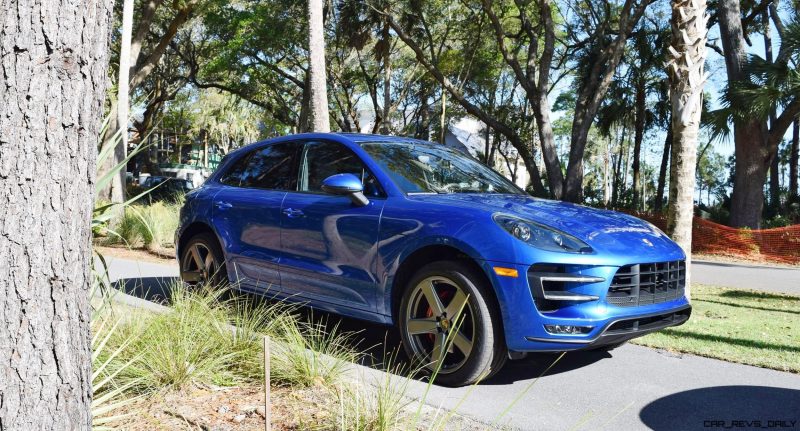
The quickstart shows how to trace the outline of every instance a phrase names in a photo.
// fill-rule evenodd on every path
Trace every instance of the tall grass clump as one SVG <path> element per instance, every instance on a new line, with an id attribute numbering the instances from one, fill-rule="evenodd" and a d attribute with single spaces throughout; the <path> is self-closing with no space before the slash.
<path id="1" fill-rule="evenodd" d="M 140 393 L 170 389 L 180 389 L 192 384 L 201 384 L 223 386 L 235 385 L 247 380 L 251 372 L 244 376 L 239 369 L 241 359 L 247 359 L 246 363 L 256 363 L 249 357 L 258 355 L 258 342 L 236 343 L 235 349 L 231 349 L 233 333 L 228 325 L 230 312 L 219 300 L 222 291 L 207 289 L 197 292 L 191 292 L 177 284 L 171 289 L 171 312 L 129 322 L 124 333 L 133 340 L 125 351 L 124 359 L 133 361 L 122 374 L 123 378 L 137 381 L 136 388 Z"/>
<path id="2" fill-rule="evenodd" d="M 108 236 L 108 242 L 113 243 L 120 243 L 133 248 L 144 248 L 154 251 L 162 251 L 166 248 L 172 247 L 174 233 L 178 226 L 180 206 L 180 202 L 167 202 L 159 201 L 149 205 L 131 205 L 125 208 L 123 215 L 113 233 Z"/>
<path id="3" fill-rule="evenodd" d="M 341 332 L 336 325 L 329 329 L 323 322 L 301 322 L 293 316 L 279 321 L 275 328 L 275 336 L 277 343 L 272 347 L 271 366 L 271 376 L 278 383 L 294 386 L 310 387 L 316 385 L 330 386 L 336 384 L 344 375 L 349 364 L 357 361 L 360 355 L 352 348 L 352 333 Z"/>
<path id="4" fill-rule="evenodd" d="M 335 406 L 336 411 L 331 411 L 331 417 L 337 418 L 335 424 L 338 430 L 377 431 L 386 431 L 414 429 L 405 410 L 413 403 L 406 395 L 412 378 L 408 377 L 406 368 L 402 365 L 395 365 L 396 356 L 390 355 L 386 371 L 370 382 L 358 382 L 354 385 L 342 385 L 337 390 L 337 402 Z"/>
<path id="5" fill-rule="evenodd" d="M 356 360 L 358 356 L 349 346 L 350 335 L 339 332 L 335 327 L 328 331 L 324 325 L 301 322 L 293 312 L 295 308 L 282 303 L 267 304 L 234 298 L 229 300 L 225 290 L 206 287 L 189 289 L 180 284 L 171 287 L 169 311 L 163 314 L 151 314 L 129 317 L 112 338 L 111 344 L 122 345 L 122 340 L 129 340 L 114 361 L 128 364 L 114 379 L 122 385 L 128 385 L 136 393 L 148 393 L 165 390 L 177 390 L 194 385 L 231 386 L 259 382 L 263 377 L 263 337 L 268 334 L 272 340 L 271 373 L 276 383 L 291 386 L 329 385 L 338 381 L 344 372 L 348 362 Z"/>

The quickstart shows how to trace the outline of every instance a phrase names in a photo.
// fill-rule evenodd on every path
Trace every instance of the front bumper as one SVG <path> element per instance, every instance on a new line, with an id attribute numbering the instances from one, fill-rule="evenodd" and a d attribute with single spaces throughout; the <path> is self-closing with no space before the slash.
<path id="1" fill-rule="evenodd" d="M 561 343 L 569 345 L 577 345 L 579 349 L 590 349 L 607 345 L 619 344 L 634 338 L 669 327 L 681 325 L 687 321 L 691 314 L 692 307 L 688 304 L 678 309 L 670 312 L 617 319 L 610 322 L 603 327 L 599 334 L 592 339 L 558 339 L 548 338 L 526 337 L 527 341 L 549 343 Z M 571 348 L 562 350 L 573 350 Z"/>
<path id="2" fill-rule="evenodd" d="M 607 300 L 608 291 L 614 276 L 621 267 L 584 265 L 571 267 L 569 273 L 590 279 L 595 278 L 594 282 L 577 283 L 565 291 L 578 297 L 583 296 L 585 300 L 566 303 L 556 310 L 541 310 L 537 307 L 528 278 L 524 276 L 516 277 L 498 276 L 494 270 L 494 266 L 510 267 L 516 269 L 520 275 L 527 274 L 531 266 L 484 261 L 484 269 L 496 290 L 503 320 L 506 343 L 509 350 L 517 352 L 565 351 L 587 349 L 623 342 L 664 328 L 685 324 L 691 313 L 691 306 L 684 293 L 663 302 L 634 306 L 623 306 Z M 589 328 L 580 333 L 564 334 L 554 334 L 545 329 L 549 325 L 569 325 Z"/>

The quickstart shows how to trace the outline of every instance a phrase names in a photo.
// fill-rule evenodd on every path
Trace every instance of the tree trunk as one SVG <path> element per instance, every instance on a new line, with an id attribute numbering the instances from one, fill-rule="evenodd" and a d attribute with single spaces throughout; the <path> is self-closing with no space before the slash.
<path id="1" fill-rule="evenodd" d="M 0 263 L 0 385 L 0 429 L 43 430 L 91 429 L 91 356 L 89 327 L 90 311 L 88 294 L 91 280 L 91 220 L 94 201 L 95 166 L 99 129 L 107 81 L 109 30 L 112 3 L 105 1 L 83 2 L 80 6 L 68 1 L 18 0 L 10 2 L 3 0 L 0 33 L 0 67 L 4 72 L 4 85 L 0 85 Z"/>
<path id="2" fill-rule="evenodd" d="M 120 127 L 118 104 L 114 102 L 109 113 L 109 119 L 104 133 L 101 137 L 102 150 L 109 146 L 115 146 L 106 159 L 102 161 L 102 165 L 100 168 L 101 173 L 109 172 L 113 168 L 125 159 L 125 148 L 122 144 L 119 138 L 114 139 Z M 100 199 L 115 203 L 121 203 L 125 201 L 125 183 L 126 169 L 121 169 L 111 180 L 105 188 L 100 191 Z"/>
<path id="3" fill-rule="evenodd" d="M 134 0 L 123 0 L 123 9 L 120 48 L 118 86 L 115 121 L 110 123 L 107 131 L 110 140 L 119 129 L 119 138 L 109 143 L 115 145 L 113 156 L 108 159 L 105 165 L 108 170 L 112 169 L 119 163 L 127 157 L 128 137 L 128 124 L 130 104 L 129 100 L 130 90 L 129 86 L 131 62 L 131 43 L 134 8 Z M 123 167 L 109 184 L 108 194 L 106 198 L 115 203 L 123 203 L 126 198 L 126 175 L 127 169 Z M 112 210 L 119 215 L 123 212 L 122 206 L 116 206 Z"/>
<path id="4" fill-rule="evenodd" d="M 638 210 L 640 207 L 640 167 L 641 149 L 644 133 L 646 109 L 646 94 L 645 81 L 643 77 L 639 76 L 636 83 L 635 118 L 635 130 L 632 169 L 633 173 L 633 208 Z"/>
<path id="5" fill-rule="evenodd" d="M 672 113 L 673 140 L 672 145 L 672 165 L 670 179 L 670 195 L 675 197 L 669 201 L 667 230 L 669 234 L 682 248 L 686 255 L 687 272 L 686 277 L 687 297 L 689 293 L 691 268 L 693 203 L 698 136 L 701 116 L 704 80 L 705 47 L 707 31 L 706 0 L 674 0 L 672 4 L 672 42 L 669 50 L 673 55 L 668 67 Z"/>
<path id="6" fill-rule="evenodd" d="M 735 174 L 732 198 L 730 224 L 735 227 L 743 227 L 758 228 L 764 203 L 763 185 L 766 177 L 769 155 L 765 147 L 766 125 L 764 121 L 754 119 L 746 122 L 734 121 L 735 161 Z M 718 3 L 718 11 L 720 32 L 724 53 L 729 85 L 746 80 L 747 76 L 743 69 L 746 53 L 741 22 L 741 14 L 739 0 L 728 0 Z"/>
<path id="7" fill-rule="evenodd" d="M 129 116 L 129 88 L 131 53 L 131 43 L 134 7 L 134 0 L 123 0 L 123 9 L 121 33 L 118 85 L 118 111 L 117 120 L 122 130 L 121 137 L 121 143 L 123 150 L 127 150 L 128 138 L 127 127 Z"/>
<path id="8" fill-rule="evenodd" d="M 672 144 L 672 131 L 671 126 L 666 135 L 658 179 L 656 195 L 654 206 L 654 211 L 658 213 L 662 211 L 663 205 L 667 170 L 669 166 L 670 156 Z"/>
<path id="9" fill-rule="evenodd" d="M 800 195 L 800 191 L 798 189 L 798 167 L 800 156 L 800 120 L 795 119 L 793 123 L 793 131 L 791 148 L 789 166 L 789 195 L 792 201 L 796 201 Z"/>
<path id="10" fill-rule="evenodd" d="M 323 12 L 324 0 L 308 0 L 309 20 L 309 38 L 310 110 L 309 114 L 311 131 L 318 132 L 330 132 L 330 123 L 328 110 L 327 83 L 325 56 L 324 25 Z"/>
<path id="11" fill-rule="evenodd" d="M 492 145 L 491 144 L 491 128 L 487 125 L 485 125 L 484 128 L 485 143 L 484 144 L 484 164 L 489 167 L 494 167 L 490 155 Z"/>
<path id="12" fill-rule="evenodd" d="M 576 103 L 575 112 L 571 130 L 570 151 L 564 190 L 564 199 L 571 202 L 580 202 L 583 198 L 583 178 L 584 174 L 583 161 L 589 133 L 592 123 L 614 77 L 617 68 L 621 60 L 628 37 L 640 19 L 650 2 L 645 0 L 637 4 L 630 0 L 625 2 L 620 13 L 619 24 L 619 30 L 613 40 L 601 50 L 599 58 L 593 62 L 592 66 L 580 89 Z"/>
<path id="13" fill-rule="evenodd" d="M 447 127 L 446 120 L 446 113 L 447 99 L 446 94 L 447 94 L 446 90 L 442 87 L 441 96 L 441 101 L 440 124 L 440 143 L 444 145 L 445 143 Z"/>
<path id="14" fill-rule="evenodd" d="M 778 211 L 780 204 L 780 185 L 779 158 L 777 154 L 773 157 L 770 169 L 770 205 L 773 211 Z M 773 56 L 771 32 L 769 13 L 769 9 L 766 9 L 762 14 L 762 25 L 764 26 L 763 35 L 765 50 L 765 60 L 769 63 L 773 63 Z M 776 113 L 774 107 L 769 114 L 769 129 L 772 130 L 776 125 Z"/>
<path id="15" fill-rule="evenodd" d="M 617 157 L 616 166 L 614 167 L 613 180 L 611 204 L 615 208 L 619 206 L 618 203 L 621 186 L 620 187 L 621 177 L 622 163 L 624 152 L 624 145 L 627 128 L 623 126 L 619 143 L 619 151 Z"/>
<path id="16" fill-rule="evenodd" d="M 380 133 L 386 135 L 390 134 L 391 121 L 390 123 L 391 105 L 391 87 L 392 65 L 391 48 L 390 37 L 391 37 L 389 24 L 384 19 L 384 24 L 382 30 L 382 37 L 386 45 L 383 60 L 384 71 L 383 94 L 383 112 Z"/>
<path id="17" fill-rule="evenodd" d="M 564 178 L 560 162 L 557 154 L 550 115 L 550 108 L 546 93 L 538 102 L 532 105 L 533 110 L 542 149 L 542 153 L 550 188 L 550 195 L 556 199 L 563 199 Z"/>

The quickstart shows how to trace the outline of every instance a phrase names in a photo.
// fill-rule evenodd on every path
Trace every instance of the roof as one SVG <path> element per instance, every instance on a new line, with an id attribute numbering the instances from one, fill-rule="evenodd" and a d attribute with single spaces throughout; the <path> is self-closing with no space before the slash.
<path id="1" fill-rule="evenodd" d="M 344 137 L 356 143 L 361 143 L 366 142 L 377 143 L 386 142 L 384 143 L 399 142 L 413 142 L 430 144 L 430 142 L 425 141 L 409 137 L 399 136 L 394 136 L 374 134 L 352 133 L 346 133 L 340 132 L 338 133 L 331 133 L 333 134 Z"/>

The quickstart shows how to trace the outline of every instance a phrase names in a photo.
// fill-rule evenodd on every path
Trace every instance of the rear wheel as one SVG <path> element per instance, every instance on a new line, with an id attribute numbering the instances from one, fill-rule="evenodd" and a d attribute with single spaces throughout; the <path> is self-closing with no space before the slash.
<path id="1" fill-rule="evenodd" d="M 210 233 L 201 233 L 192 237 L 183 248 L 180 261 L 181 277 L 184 282 L 191 285 L 198 285 L 209 284 L 213 286 L 220 286 L 227 283 L 227 274 L 223 254 L 215 236 Z"/>
<path id="2" fill-rule="evenodd" d="M 418 271 L 411 279 L 402 298 L 399 315 L 399 326 L 405 350 L 411 358 L 436 376 L 436 382 L 447 386 L 464 386 L 488 378 L 497 372 L 505 362 L 507 353 L 500 324 L 500 316 L 492 296 L 491 288 L 483 277 L 469 266 L 457 261 L 443 261 L 429 264 Z"/>

